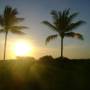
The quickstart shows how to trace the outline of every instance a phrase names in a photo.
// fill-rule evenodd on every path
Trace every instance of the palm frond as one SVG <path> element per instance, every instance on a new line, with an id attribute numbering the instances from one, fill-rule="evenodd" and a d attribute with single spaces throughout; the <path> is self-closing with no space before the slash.
<path id="1" fill-rule="evenodd" d="M 22 35 L 26 34 L 25 33 L 21 31 L 16 29 L 12 29 L 11 33 Z"/>
<path id="2" fill-rule="evenodd" d="M 58 13 L 56 10 L 52 10 L 50 14 L 52 15 L 54 23 L 55 22 L 56 22 L 57 19 L 58 21 L 58 16 L 59 18 Z"/>
<path id="3" fill-rule="evenodd" d="M 45 45 L 46 43 L 46 46 L 49 41 L 54 39 L 57 38 L 58 35 L 56 33 L 55 35 L 51 35 L 46 38 L 46 40 Z"/>
<path id="4" fill-rule="evenodd" d="M 16 15 L 18 14 L 17 9 L 14 8 L 14 9 L 10 6 L 6 6 L 4 12 L 3 16 L 5 25 L 8 25 L 9 26 L 14 24 L 17 23 L 17 19 Z"/>
<path id="5" fill-rule="evenodd" d="M 70 13 L 70 9 L 66 9 L 62 12 L 63 11 L 58 11 L 58 19 L 57 19 L 55 23 L 54 21 L 55 26 L 58 28 L 59 32 L 62 32 L 59 30 L 63 30 L 62 31 L 65 30 L 65 29 L 68 24 L 68 20 L 69 22 L 68 17 Z"/>
<path id="6" fill-rule="evenodd" d="M 49 27 L 54 31 L 56 32 L 57 31 L 56 27 L 47 21 L 43 21 L 42 23 Z"/>
<path id="7" fill-rule="evenodd" d="M 26 34 L 23 32 L 19 30 L 21 30 L 29 28 L 25 26 L 14 26 L 10 28 L 10 30 L 12 33 L 21 34 Z"/>
<path id="8" fill-rule="evenodd" d="M 84 40 L 84 39 L 82 34 L 76 33 L 76 37 L 79 39 Z"/>
<path id="9" fill-rule="evenodd" d="M 18 22 L 21 22 L 25 19 L 23 18 L 16 18 L 17 23 Z"/>
<path id="10" fill-rule="evenodd" d="M 10 10 L 12 10 L 12 15 L 17 15 L 18 13 L 17 9 L 15 8 Z"/>
<path id="11" fill-rule="evenodd" d="M 69 37 L 73 37 L 77 38 L 81 40 L 84 40 L 83 35 L 80 34 L 80 33 L 68 32 L 70 33 L 65 33 L 64 36 Z"/>
<path id="12" fill-rule="evenodd" d="M 23 26 L 14 26 L 10 27 L 12 32 L 13 29 L 17 30 L 26 29 L 29 27 Z"/>
<path id="13" fill-rule="evenodd" d="M 65 17 L 69 15 L 70 13 L 70 7 L 69 9 L 65 9 L 62 13 L 62 16 Z"/>
<path id="14" fill-rule="evenodd" d="M 69 21 L 71 21 L 80 13 L 77 12 L 72 14 L 69 16 Z"/>
<path id="15" fill-rule="evenodd" d="M 19 23 L 23 21 L 25 19 L 23 18 L 19 18 L 15 16 L 16 17 L 11 17 L 11 19 L 9 19 L 9 21 L 10 25 L 14 25 Z"/>
<path id="16" fill-rule="evenodd" d="M 17 15 L 18 13 L 17 9 L 15 7 L 14 9 L 10 6 L 6 6 L 4 12 L 4 16 L 6 17 L 8 15 Z"/>
<path id="17" fill-rule="evenodd" d="M 4 33 L 6 31 L 4 29 L 0 29 L 0 33 Z"/>
<path id="18" fill-rule="evenodd" d="M 52 10 L 50 14 L 55 16 L 58 17 L 58 14 L 56 10 Z"/>
<path id="19" fill-rule="evenodd" d="M 21 18 L 17 17 L 18 13 L 17 9 L 15 8 L 9 7 L 11 6 L 6 6 L 4 12 L 4 20 L 5 24 L 9 25 L 13 25 L 17 23 L 22 22 L 24 19 L 25 18 Z"/>
<path id="20" fill-rule="evenodd" d="M 78 21 L 75 23 L 71 23 L 66 29 L 66 31 L 71 31 L 82 25 L 86 23 L 85 21 L 80 21 L 82 20 Z"/>

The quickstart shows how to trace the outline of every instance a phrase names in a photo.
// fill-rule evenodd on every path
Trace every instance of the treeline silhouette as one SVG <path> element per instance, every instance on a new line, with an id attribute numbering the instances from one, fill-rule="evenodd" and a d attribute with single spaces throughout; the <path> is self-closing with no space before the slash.
<path id="1" fill-rule="evenodd" d="M 72 60 L 67 58 L 63 58 L 63 60 L 60 58 L 54 58 L 51 56 L 43 56 L 39 60 L 35 60 L 34 58 L 29 59 L 31 58 L 25 59 L 25 58 L 22 60 L 23 57 L 16 60 L 12 60 L 0 61 L 0 90 L 67 90 L 65 89 L 72 90 L 89 90 L 90 88 L 90 59 L 82 60 Z"/>

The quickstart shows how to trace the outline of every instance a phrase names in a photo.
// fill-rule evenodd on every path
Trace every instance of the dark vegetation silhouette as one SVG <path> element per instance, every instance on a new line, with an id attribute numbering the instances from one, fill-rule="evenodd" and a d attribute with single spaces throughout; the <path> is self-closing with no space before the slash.
<path id="1" fill-rule="evenodd" d="M 50 41 L 57 38 L 58 36 L 61 37 L 61 58 L 63 58 L 63 41 L 64 37 L 75 37 L 79 39 L 83 40 L 83 36 L 79 33 L 76 33 L 72 31 L 74 30 L 78 27 L 85 23 L 85 22 L 81 20 L 77 21 L 74 21 L 74 20 L 78 14 L 77 12 L 75 13 L 70 13 L 70 9 L 66 9 L 62 11 L 58 11 L 52 10 L 50 14 L 52 15 L 53 21 L 52 23 L 51 23 L 47 21 L 43 21 L 43 25 L 44 24 L 51 28 L 52 31 L 56 32 L 56 34 L 48 36 L 46 39 L 46 44 Z"/>
<path id="2" fill-rule="evenodd" d="M 0 61 L 0 90 L 67 90 L 65 89 L 72 90 L 89 90 L 90 88 L 90 59 L 84 60 L 74 60 L 70 59 L 66 60 L 61 60 L 61 58 L 52 58 L 52 56 L 44 56 L 37 60 L 28 59 L 30 60 L 26 59 L 28 58 L 21 60 L 11 60 L 13 61 L 8 60 L 4 61 Z"/>
<path id="3" fill-rule="evenodd" d="M 12 6 L 6 6 L 4 11 L 3 14 L 0 14 L 0 27 L 1 25 L 0 33 L 5 33 L 5 37 L 4 50 L 4 55 L 3 60 L 5 60 L 6 52 L 7 39 L 8 33 L 9 32 L 17 34 L 21 35 L 19 34 L 23 34 L 25 33 L 20 30 L 28 28 L 25 26 L 16 25 L 18 24 L 24 20 L 24 18 L 17 17 L 18 13 L 17 9 L 15 8 L 10 7 Z"/>

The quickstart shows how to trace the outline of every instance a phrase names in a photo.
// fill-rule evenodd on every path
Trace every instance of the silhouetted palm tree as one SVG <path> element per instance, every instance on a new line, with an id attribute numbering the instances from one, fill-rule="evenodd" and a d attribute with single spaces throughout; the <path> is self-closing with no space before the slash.
<path id="1" fill-rule="evenodd" d="M 27 28 L 25 26 L 21 26 L 17 25 L 18 23 L 24 20 L 24 18 L 21 18 L 17 17 L 18 12 L 16 8 L 13 9 L 12 7 L 8 6 L 6 6 L 3 14 L 0 15 L 0 27 L 1 25 L 0 33 L 5 33 L 5 38 L 4 51 L 4 55 L 3 59 L 5 60 L 6 52 L 7 38 L 8 32 L 10 32 L 18 34 L 23 34 L 25 33 L 19 30 L 24 29 Z"/>
<path id="2" fill-rule="evenodd" d="M 83 24 L 84 22 L 85 24 L 85 22 L 81 20 L 77 21 L 74 22 L 75 17 L 79 14 L 77 13 L 70 13 L 70 9 L 66 9 L 62 11 L 58 11 L 52 10 L 51 13 L 53 19 L 53 23 L 51 23 L 47 21 L 43 21 L 43 23 L 51 28 L 51 30 L 55 31 L 56 33 L 57 31 L 57 34 L 48 36 L 46 39 L 46 44 L 51 40 L 57 38 L 59 35 L 61 38 L 61 58 L 63 58 L 63 41 L 64 37 L 77 37 L 79 39 L 83 40 L 83 36 L 81 34 L 73 32 L 71 32 L 79 26 Z"/>

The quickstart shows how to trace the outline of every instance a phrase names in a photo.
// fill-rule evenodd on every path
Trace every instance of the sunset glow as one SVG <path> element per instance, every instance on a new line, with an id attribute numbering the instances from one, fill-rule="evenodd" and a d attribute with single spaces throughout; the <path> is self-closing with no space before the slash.
<path id="1" fill-rule="evenodd" d="M 17 57 L 18 56 L 28 56 L 32 51 L 32 46 L 27 42 L 23 41 L 19 41 L 15 43 L 14 47 L 14 51 Z"/>
<path id="2" fill-rule="evenodd" d="M 13 29 L 9 30 L 9 32 L 7 36 L 6 51 L 6 56 L 5 54 L 6 59 L 16 59 L 17 56 L 33 57 L 38 59 L 39 58 L 43 56 L 51 55 L 52 56 L 55 58 L 60 57 L 61 53 L 61 42 L 59 37 L 55 40 L 52 41 L 46 45 L 45 44 L 46 39 L 49 35 L 58 34 L 53 29 L 46 26 L 41 22 L 45 21 L 43 20 L 48 21 L 52 24 L 55 24 L 51 12 L 53 10 L 58 11 L 62 11 L 66 9 L 70 9 L 70 14 L 74 13 L 78 13 L 79 14 L 74 16 L 76 16 L 76 20 L 74 17 L 73 23 L 74 23 L 79 20 L 82 20 L 86 22 L 87 23 L 83 25 L 78 28 L 74 28 L 76 29 L 70 32 L 72 32 L 81 33 L 79 34 L 83 35 L 84 40 L 79 40 L 78 41 L 77 36 L 74 38 L 70 38 L 68 37 L 64 38 L 63 47 L 63 54 L 65 57 L 72 58 L 90 58 L 90 24 L 90 12 L 89 8 L 90 4 L 90 0 L 0 0 L 0 16 L 4 18 L 3 16 L 5 12 L 4 11 L 6 6 L 10 6 L 12 9 L 16 9 L 18 13 L 17 14 L 15 17 L 20 18 L 24 18 L 18 22 L 17 23 L 17 19 L 15 23 L 8 22 L 9 20 L 13 19 L 11 17 L 7 18 L 7 21 L 8 23 L 12 24 L 10 27 L 13 25 L 16 27 L 17 26 L 24 26 L 28 28 L 19 28 L 20 31 L 25 33 L 25 35 L 14 34 L 15 30 L 13 32 Z M 0 60 L 3 60 L 4 55 L 5 43 L 5 33 L 7 30 L 2 29 L 7 27 L 1 23 L 3 23 L 2 20 L 2 18 L 1 21 L 0 29 L 2 33 L 0 33 L 1 36 L 0 41 Z M 5 24 L 8 25 L 10 25 L 9 24 Z M 3 19 L 4 20 L 6 20 L 6 19 Z M 6 14 L 5 16 L 7 16 Z M 3 30 L 5 31 L 2 31 Z"/>

